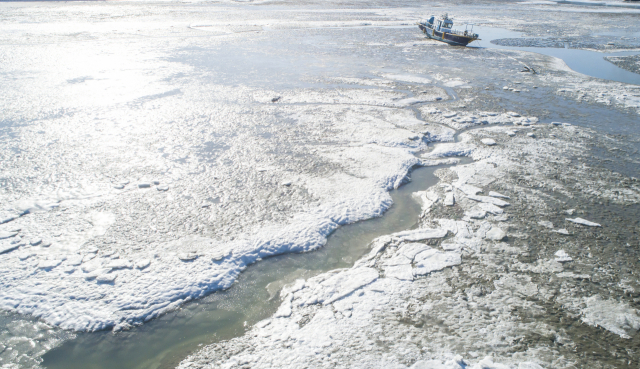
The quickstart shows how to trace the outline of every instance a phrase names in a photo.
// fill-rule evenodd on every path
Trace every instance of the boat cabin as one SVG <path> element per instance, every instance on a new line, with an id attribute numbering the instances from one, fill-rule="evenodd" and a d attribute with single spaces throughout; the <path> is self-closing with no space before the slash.
<path id="1" fill-rule="evenodd" d="M 452 20 L 448 18 L 447 14 L 445 14 L 442 18 L 442 19 L 435 20 L 435 16 L 431 16 L 431 18 L 427 22 L 434 26 L 432 27 L 437 31 L 442 32 L 446 32 L 450 33 L 453 26 L 453 22 Z"/>

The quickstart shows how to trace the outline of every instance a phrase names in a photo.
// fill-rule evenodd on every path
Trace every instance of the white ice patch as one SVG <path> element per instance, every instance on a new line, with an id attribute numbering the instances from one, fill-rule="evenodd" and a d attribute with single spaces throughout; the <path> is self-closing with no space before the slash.
<path id="1" fill-rule="evenodd" d="M 492 227 L 488 232 L 487 230 L 485 237 L 490 240 L 499 241 L 503 240 L 507 236 L 505 232 L 501 229 L 497 227 Z"/>
<path id="2" fill-rule="evenodd" d="M 446 236 L 448 231 L 444 229 L 417 229 L 415 230 L 398 232 L 391 235 L 406 241 L 419 241 L 423 240 L 430 239 L 442 238 Z"/>
<path id="3" fill-rule="evenodd" d="M 489 194 L 489 196 L 500 198 L 510 199 L 510 197 L 499 193 L 498 192 L 490 191 Z"/>
<path id="4" fill-rule="evenodd" d="M 596 295 L 583 300 L 585 307 L 581 309 L 582 321 L 587 324 L 597 327 L 599 326 L 606 329 L 611 332 L 617 334 L 623 338 L 630 339 L 632 334 L 636 333 L 640 328 L 640 318 L 638 310 L 634 309 L 624 302 L 620 302 L 613 300 L 603 300 L 600 296 Z"/>
<path id="5" fill-rule="evenodd" d="M 484 145 L 489 146 L 494 146 L 496 145 L 496 141 L 493 139 L 488 138 L 485 138 L 481 139 L 481 141 Z"/>
<path id="6" fill-rule="evenodd" d="M 461 255 L 456 252 L 444 252 L 434 249 L 429 249 L 417 254 L 414 259 L 415 267 L 413 270 L 414 275 L 424 275 L 436 271 L 441 270 L 447 267 L 461 264 Z"/>
<path id="7" fill-rule="evenodd" d="M 586 220 L 582 218 L 576 217 L 578 218 L 566 218 L 567 221 L 578 224 L 593 227 L 601 227 L 601 225 L 597 223 Z"/>
<path id="8" fill-rule="evenodd" d="M 559 250 L 554 254 L 555 258 L 555 261 L 562 263 L 569 262 L 573 260 L 564 250 Z"/>
<path id="9" fill-rule="evenodd" d="M 445 195 L 444 204 L 446 206 L 453 206 L 455 203 L 455 197 L 453 193 L 451 192 L 450 192 Z"/>

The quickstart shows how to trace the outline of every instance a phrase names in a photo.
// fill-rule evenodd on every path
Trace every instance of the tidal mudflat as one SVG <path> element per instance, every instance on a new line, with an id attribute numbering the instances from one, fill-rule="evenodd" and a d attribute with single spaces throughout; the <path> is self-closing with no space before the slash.
<path id="1" fill-rule="evenodd" d="M 183 368 L 251 367 L 512 368 L 564 367 L 633 368 L 640 366 L 639 213 L 640 85 L 618 78 L 580 74 L 570 68 L 571 62 L 526 49 L 564 47 L 606 53 L 625 50 L 623 65 L 630 64 L 640 39 L 634 30 L 640 16 L 638 9 L 549 2 L 423 3 L 260 2 L 248 3 L 25 3 L 0 3 L 1 128 L 0 306 L 3 310 L 0 353 L 2 367 Z M 458 23 L 469 22 L 514 33 L 493 42 L 462 49 L 427 40 L 412 23 L 421 17 L 448 11 Z M 180 325 L 181 311 L 201 308 L 223 317 L 208 333 Z M 307 258 L 273 278 L 261 264 L 277 270 L 280 255 L 316 252 L 329 242 L 327 258 Z M 103 355 L 128 339 L 155 347 L 145 355 Z M 376 217 L 378 231 L 344 237 L 336 230 Z M 413 178 L 413 205 L 389 194 Z M 422 166 L 433 168 L 437 184 L 411 172 Z M 258 281 L 249 294 L 230 295 L 253 283 L 241 278 L 243 271 Z M 157 340 L 170 332 L 181 339 Z"/>

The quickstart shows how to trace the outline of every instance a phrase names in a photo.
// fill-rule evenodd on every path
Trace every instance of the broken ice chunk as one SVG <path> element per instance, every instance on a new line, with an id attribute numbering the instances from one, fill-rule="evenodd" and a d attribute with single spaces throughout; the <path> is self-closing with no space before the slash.
<path id="1" fill-rule="evenodd" d="M 496 145 L 496 141 L 492 139 L 488 138 L 485 138 L 481 139 L 481 141 L 484 145 L 488 146 L 492 146 Z"/>
<path id="2" fill-rule="evenodd" d="M 500 198 L 510 199 L 510 197 L 493 191 L 490 191 L 489 194 L 489 196 L 493 197 Z"/>
<path id="3" fill-rule="evenodd" d="M 465 212 L 465 215 L 472 219 L 483 219 L 486 215 L 487 212 L 483 210 L 473 210 Z M 501 210 L 503 209 L 497 208 Z"/>
<path id="4" fill-rule="evenodd" d="M 120 269 L 127 268 L 129 269 L 133 267 L 132 263 L 125 259 L 116 259 L 108 262 L 105 266 L 105 267 L 113 269 Z"/>
<path id="5" fill-rule="evenodd" d="M 3 224 L 11 221 L 14 220 L 20 216 L 11 214 L 10 215 L 4 214 L 0 214 L 0 224 Z"/>
<path id="6" fill-rule="evenodd" d="M 87 262 L 93 259 L 97 256 L 95 253 L 92 253 L 85 255 L 82 260 L 83 262 Z"/>
<path id="7" fill-rule="evenodd" d="M 510 205 L 509 203 L 494 197 L 487 196 L 483 196 L 469 195 L 468 198 L 475 201 L 492 204 L 497 206 L 502 207 Z"/>
<path id="8" fill-rule="evenodd" d="M 292 313 L 292 304 L 291 304 L 294 297 L 292 294 L 290 294 L 284 298 L 282 303 L 278 310 L 277 311 L 274 316 L 275 318 L 284 317 L 289 317 Z"/>
<path id="9" fill-rule="evenodd" d="M 533 138 L 535 138 L 536 137 L 534 133 L 533 132 L 529 132 L 528 134 L 527 132 L 527 136 Z"/>
<path id="10" fill-rule="evenodd" d="M 370 268 L 363 267 L 361 268 L 350 269 L 336 274 L 321 283 L 319 287 L 320 290 L 317 296 L 310 298 L 325 305 L 330 304 L 348 295 L 354 291 L 362 287 L 371 283 L 377 279 L 379 275 L 377 270 Z"/>
<path id="11" fill-rule="evenodd" d="M 136 268 L 141 270 L 144 269 L 150 265 L 150 260 L 148 259 L 141 259 L 135 262 L 135 266 Z"/>
<path id="12" fill-rule="evenodd" d="M 392 266 L 384 268 L 385 276 L 388 278 L 395 278 L 399 280 L 413 281 L 414 278 L 413 273 L 413 269 L 408 265 L 403 265 L 399 266 Z"/>
<path id="13" fill-rule="evenodd" d="M 490 240 L 500 241 L 504 239 L 507 236 L 505 232 L 501 229 L 497 227 L 493 227 L 486 233 L 485 237 Z"/>
<path id="14" fill-rule="evenodd" d="M 97 268 L 84 276 L 85 280 L 90 280 L 107 273 L 111 271 L 111 269 L 109 268 Z M 85 267 L 83 265 L 82 269 L 86 272 L 87 271 Z"/>
<path id="15" fill-rule="evenodd" d="M 72 256 L 67 259 L 67 263 L 72 266 L 76 266 L 81 265 L 83 260 L 83 256 L 79 255 L 76 255 Z"/>
<path id="16" fill-rule="evenodd" d="M 18 258 L 22 261 L 27 259 L 32 256 L 36 255 L 35 253 L 31 252 L 24 252 L 26 253 L 22 253 L 18 254 Z"/>
<path id="17" fill-rule="evenodd" d="M 421 252 L 426 250 L 431 249 L 431 247 L 425 244 L 419 243 L 407 243 L 402 246 L 399 252 L 400 252 L 405 256 L 411 260 L 413 260 L 415 256 L 416 255 Z"/>
<path id="18" fill-rule="evenodd" d="M 30 245 L 35 246 L 40 245 L 38 244 L 42 243 L 42 239 L 40 238 L 34 238 L 29 241 Z"/>
<path id="19" fill-rule="evenodd" d="M 453 193 L 452 192 L 448 192 L 447 194 L 446 192 L 444 203 L 445 206 L 453 206 L 455 203 L 455 198 Z"/>
<path id="20" fill-rule="evenodd" d="M 7 244 L 9 245 L 4 244 L 0 244 L 0 254 L 2 254 L 10 252 L 20 247 L 22 245 L 19 243 L 15 243 L 17 244 Z"/>
<path id="21" fill-rule="evenodd" d="M 457 186 L 458 189 L 467 195 L 476 195 L 478 192 L 482 192 L 482 189 L 472 185 L 466 184 L 462 184 L 464 185 Z"/>
<path id="22" fill-rule="evenodd" d="M 494 217 L 494 219 L 495 221 L 504 222 L 508 220 L 510 218 L 505 214 L 497 216 Z"/>
<path id="23" fill-rule="evenodd" d="M 596 227 L 601 227 L 601 225 L 600 224 L 589 221 L 582 218 L 577 217 L 577 218 L 570 219 L 572 218 L 566 218 L 566 220 L 574 223 L 583 225 L 587 226 Z"/>
<path id="24" fill-rule="evenodd" d="M 448 231 L 441 229 L 418 229 L 414 230 L 398 232 L 391 235 L 407 241 L 419 241 L 429 239 L 441 238 L 445 237 Z"/>
<path id="25" fill-rule="evenodd" d="M 62 260 L 58 260 L 54 259 L 55 260 L 43 260 L 38 263 L 38 268 L 40 269 L 47 270 L 47 271 L 52 269 L 56 267 L 62 263 Z"/>
<path id="26" fill-rule="evenodd" d="M 551 229 L 553 229 L 554 226 L 552 222 L 548 221 L 539 221 L 538 224 L 544 227 Z"/>
<path id="27" fill-rule="evenodd" d="M 155 188 L 159 191 L 167 191 L 169 188 L 169 186 L 165 184 L 164 185 L 160 185 Z"/>
<path id="28" fill-rule="evenodd" d="M 509 131 L 505 131 L 505 132 L 508 136 L 512 137 L 516 135 L 516 132 L 512 130 L 507 130 Z"/>
<path id="29" fill-rule="evenodd" d="M 151 187 L 151 184 L 148 182 L 140 182 L 142 183 L 138 183 L 138 187 L 141 188 L 147 188 Z"/>
<path id="30" fill-rule="evenodd" d="M 559 250 L 554 254 L 555 256 L 555 261 L 562 263 L 569 262 L 573 260 L 564 250 Z"/>
<path id="31" fill-rule="evenodd" d="M 76 268 L 73 266 L 65 266 L 61 268 L 64 273 L 70 274 L 74 272 L 75 272 Z"/>
<path id="32" fill-rule="evenodd" d="M 436 271 L 441 270 L 449 266 L 459 265 L 461 262 L 461 257 L 459 253 L 451 252 L 442 252 L 435 249 L 431 249 L 419 253 L 415 258 L 416 266 L 413 271 L 414 275 L 424 275 Z"/>
<path id="33" fill-rule="evenodd" d="M 567 229 L 562 228 L 562 229 L 555 230 L 551 231 L 559 234 L 567 235 L 571 235 L 570 234 Z"/>
<path id="34" fill-rule="evenodd" d="M 582 316 L 581 321 L 592 326 L 604 328 L 626 339 L 632 339 L 631 335 L 635 334 L 640 328 L 640 312 L 625 302 L 617 301 L 612 299 L 608 300 L 603 299 L 598 295 L 583 299 L 584 307 L 581 312 Z"/>
<path id="35" fill-rule="evenodd" d="M 198 258 L 198 255 L 194 253 L 180 253 L 179 252 L 178 257 L 181 261 L 190 261 L 194 260 Z"/>
<path id="36" fill-rule="evenodd" d="M 397 254 L 391 258 L 384 261 L 383 265 L 388 266 L 408 265 L 411 263 L 412 259 L 407 257 L 403 254 Z"/>
<path id="37" fill-rule="evenodd" d="M 222 260 L 231 254 L 230 250 L 225 252 L 221 252 L 215 253 L 210 258 L 214 261 L 218 261 Z"/>
<path id="38" fill-rule="evenodd" d="M 457 243 L 454 243 L 450 244 L 442 244 L 441 246 L 443 250 L 448 251 L 457 251 L 461 250 L 464 246 L 465 245 Z"/>
<path id="39" fill-rule="evenodd" d="M 101 274 L 96 277 L 96 281 L 99 283 L 113 283 L 117 277 L 117 274 Z"/>
<path id="40" fill-rule="evenodd" d="M 17 235 L 19 233 L 15 232 L 11 232 L 1 231 L 0 234 L 0 240 L 13 237 Z"/>
<path id="41" fill-rule="evenodd" d="M 496 215 L 503 214 L 504 210 L 497 206 L 492 204 L 486 203 L 481 203 L 476 206 L 489 213 Z"/>

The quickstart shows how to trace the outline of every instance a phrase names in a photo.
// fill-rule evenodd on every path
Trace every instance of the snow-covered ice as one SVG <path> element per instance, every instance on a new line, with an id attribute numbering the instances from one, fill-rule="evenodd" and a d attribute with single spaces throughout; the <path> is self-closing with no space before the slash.
<path id="1" fill-rule="evenodd" d="M 584 254 L 584 238 L 577 244 L 556 233 L 538 231 L 542 229 L 557 231 L 551 221 L 540 216 L 532 217 L 529 212 L 544 212 L 554 201 L 535 191 L 506 180 L 503 172 L 535 171 L 532 176 L 542 181 L 548 181 L 559 173 L 552 168 L 544 168 L 538 164 L 557 154 L 557 149 L 542 151 L 534 141 L 527 145 L 520 142 L 474 152 L 477 162 L 440 170 L 436 174 L 444 181 L 454 181 L 455 187 L 444 183 L 413 196 L 424 207 L 427 202 L 430 212 L 423 212 L 421 228 L 381 237 L 373 242 L 371 252 L 350 269 L 327 273 L 296 284 L 291 293 L 284 288 L 281 309 L 277 315 L 257 325 L 241 337 L 211 345 L 190 356 L 181 363 L 180 368 L 206 368 L 243 363 L 259 368 L 335 365 L 346 367 L 397 368 L 536 368 L 569 366 L 576 358 L 562 347 L 575 347 L 578 337 L 566 332 L 564 326 L 543 319 L 550 303 L 566 319 L 573 319 L 593 327 L 602 327 L 624 338 L 631 337 L 639 328 L 638 312 L 627 303 L 620 303 L 588 295 L 575 284 L 592 278 L 588 274 L 568 271 L 583 268 L 589 257 Z M 371 274 L 372 282 L 351 293 L 322 306 L 314 291 L 326 280 L 343 280 L 337 277 L 350 271 L 357 274 L 365 268 L 378 270 L 380 275 Z M 530 251 L 544 256 L 545 248 L 531 249 L 530 243 L 545 245 L 549 237 L 563 243 L 563 249 L 550 252 L 545 258 L 528 258 Z M 554 347 L 536 345 L 536 339 L 523 347 L 516 343 L 520 338 L 544 334 L 562 344 Z M 455 204 L 465 212 L 463 220 L 449 219 L 451 208 L 442 200 L 450 192 L 461 198 Z M 595 173 L 583 168 L 577 172 L 565 172 L 568 181 L 552 183 L 557 188 Z M 508 222 L 499 225 L 489 210 L 502 215 L 509 214 Z M 524 151 L 532 154 L 525 163 L 514 158 L 513 153 Z M 509 205 L 505 202 L 497 203 L 505 190 L 512 194 Z M 506 353 L 515 345 L 520 348 L 517 356 Z M 521 318 L 520 309 L 528 316 L 537 316 L 534 320 Z M 494 196 L 478 196 L 483 188 Z M 486 321 L 481 319 L 483 308 L 488 309 Z M 546 216 L 555 216 L 556 211 L 546 210 Z M 485 160 L 497 164 L 487 166 Z M 563 218 L 548 218 L 562 222 Z"/>
<path id="2" fill-rule="evenodd" d="M 637 181 L 627 175 L 636 152 L 624 146 L 625 136 L 580 127 L 630 120 L 640 107 L 636 87 L 575 74 L 559 59 L 513 49 L 453 48 L 424 39 L 414 25 L 415 9 L 402 5 L 375 4 L 342 6 L 278 3 L 275 12 L 265 1 L 249 4 L 116 4 L 2 5 L 3 76 L 0 211 L 0 308 L 37 319 L 40 331 L 129 329 L 213 292 L 231 287 L 247 266 L 282 253 L 316 251 L 340 226 L 380 216 L 393 206 L 389 192 L 406 183 L 414 166 L 443 166 L 436 171 L 442 185 L 414 193 L 422 212 L 416 228 L 381 237 L 355 266 L 307 278 L 282 289 L 279 311 L 235 340 L 223 341 L 225 356 L 203 354 L 201 364 L 262 367 L 320 367 L 332 362 L 351 367 L 418 368 L 530 368 L 579 366 L 600 354 L 608 360 L 637 360 L 612 339 L 594 356 L 566 322 L 571 322 L 592 338 L 604 328 L 620 337 L 635 337 L 638 323 L 633 297 L 638 288 L 628 264 L 637 260 L 635 239 L 628 234 L 639 196 Z M 447 3 L 461 24 L 481 17 L 497 27 L 521 30 L 523 15 L 546 13 L 544 22 L 527 22 L 527 33 L 548 40 L 589 36 L 577 17 L 561 17 L 554 10 L 581 12 L 584 7 L 555 4 L 501 4 L 501 16 L 490 15 L 485 5 L 470 7 Z M 563 208 L 575 206 L 582 217 L 609 211 L 620 227 L 578 228 L 601 225 L 579 218 L 566 219 L 576 224 L 571 232 L 563 227 Z M 540 119 L 557 119 L 586 107 L 590 114 L 572 124 L 538 124 Z M 39 339 L 22 338 L 32 349 L 20 348 L 35 357 L 43 352 Z M 588 23 L 612 27 L 598 15 Z M 0 355 L 7 355 L 6 341 L 0 338 Z M 621 13 L 617 22 L 625 26 L 630 15 Z M 521 72 L 523 64 L 539 72 Z M 54 347 L 46 333 L 41 341 Z M 441 68 L 454 60 L 457 68 Z"/>

